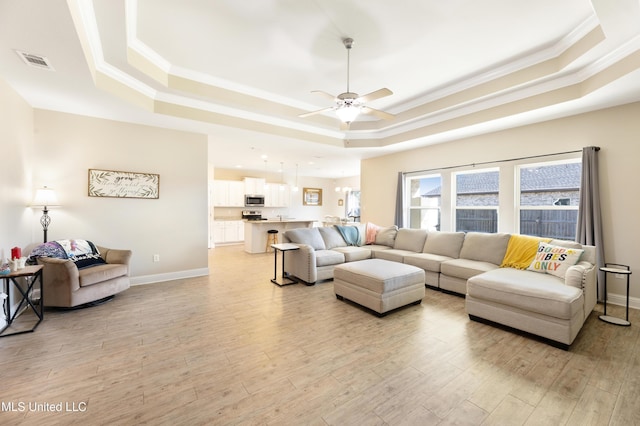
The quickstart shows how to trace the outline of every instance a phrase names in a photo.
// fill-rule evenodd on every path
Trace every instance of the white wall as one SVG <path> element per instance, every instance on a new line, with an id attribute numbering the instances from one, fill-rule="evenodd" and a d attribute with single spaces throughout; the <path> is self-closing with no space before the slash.
<path id="1" fill-rule="evenodd" d="M 31 175 L 33 167 L 32 160 L 34 153 L 33 130 L 33 112 L 30 106 L 0 78 L 0 219 L 0 264 L 11 255 L 10 248 L 16 246 L 23 247 L 32 241 L 30 224 L 34 218 L 34 212 L 27 207 L 32 198 Z"/>
<path id="2" fill-rule="evenodd" d="M 640 144 L 638 140 L 640 133 L 640 102 L 628 105 L 494 133 L 375 158 L 364 160 L 361 167 L 362 197 L 362 219 L 382 225 L 393 223 L 396 192 L 397 173 L 483 162 L 568 151 L 579 150 L 586 146 L 600 146 L 600 176 L 604 229 L 605 261 L 630 265 L 634 273 L 631 277 L 631 294 L 640 305 L 640 259 L 637 254 L 640 237 L 640 221 L 636 220 L 640 208 L 640 198 L 635 183 L 640 155 Z M 610 279 L 610 290 L 617 294 L 625 294 L 622 280 Z M 501 229 L 506 233 L 513 230 Z"/>
<path id="3" fill-rule="evenodd" d="M 0 265 L 10 256 L 12 247 L 26 247 L 32 240 L 30 224 L 35 218 L 34 213 L 31 208 L 27 207 L 31 199 L 31 182 L 32 160 L 34 152 L 33 133 L 33 112 L 30 106 L 0 78 Z M 12 288 L 10 304 L 16 305 L 19 298 L 16 291 Z M 4 313 L 0 311 L 0 329 L 6 324 Z M 0 306 L 4 303 L 0 299 Z M 5 292 L 1 287 L 0 292 Z"/>
<path id="4" fill-rule="evenodd" d="M 33 183 L 36 187 L 44 185 L 55 188 L 62 208 L 51 209 L 52 222 L 49 229 L 49 240 L 71 238 L 86 239 L 107 247 L 132 249 L 133 253 L 131 272 L 133 283 L 143 283 L 208 273 L 207 236 L 207 136 L 43 110 L 35 110 L 35 140 L 36 152 L 32 159 Z M 160 199 L 136 199 L 88 197 L 88 170 L 92 168 L 136 172 L 156 173 L 160 175 Z M 31 221 L 36 241 L 41 241 L 42 233 L 38 221 Z M 160 262 L 153 262 L 153 254 L 160 255 Z"/>

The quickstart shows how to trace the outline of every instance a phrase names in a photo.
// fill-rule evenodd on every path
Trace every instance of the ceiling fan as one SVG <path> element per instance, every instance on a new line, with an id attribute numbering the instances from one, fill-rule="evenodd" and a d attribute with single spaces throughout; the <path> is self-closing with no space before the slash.
<path id="1" fill-rule="evenodd" d="M 344 38 L 342 41 L 347 50 L 347 83 L 346 92 L 340 94 L 335 96 L 323 91 L 311 91 L 334 101 L 336 105 L 319 110 L 302 114 L 298 116 L 302 118 L 334 110 L 338 117 L 347 128 L 357 117 L 360 113 L 375 116 L 382 119 L 391 119 L 395 117 L 393 114 L 371 108 L 364 104 L 393 94 L 393 92 L 387 88 L 383 88 L 362 96 L 360 96 L 356 93 L 350 92 L 349 80 L 350 52 L 354 42 L 353 38 Z"/>

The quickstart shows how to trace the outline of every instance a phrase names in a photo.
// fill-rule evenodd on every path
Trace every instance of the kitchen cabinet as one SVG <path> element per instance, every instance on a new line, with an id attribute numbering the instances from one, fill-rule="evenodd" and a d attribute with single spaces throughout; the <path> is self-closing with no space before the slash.
<path id="1" fill-rule="evenodd" d="M 290 186 L 285 184 L 269 183 L 265 191 L 265 207 L 289 207 L 290 203 Z"/>
<path id="2" fill-rule="evenodd" d="M 244 207 L 244 182 L 238 181 L 214 180 L 213 189 L 213 203 L 214 207 Z"/>
<path id="3" fill-rule="evenodd" d="M 246 177 L 244 180 L 244 194 L 253 195 L 265 195 L 265 185 L 266 181 L 262 178 L 255 178 Z"/>
<path id="4" fill-rule="evenodd" d="M 214 222 L 214 242 L 218 244 L 227 243 L 242 242 L 244 239 L 244 221 L 240 220 L 218 220 Z"/>

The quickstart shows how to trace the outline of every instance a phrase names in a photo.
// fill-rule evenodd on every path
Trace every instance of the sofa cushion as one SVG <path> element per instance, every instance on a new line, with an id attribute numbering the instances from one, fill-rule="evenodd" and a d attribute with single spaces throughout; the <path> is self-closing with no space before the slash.
<path id="1" fill-rule="evenodd" d="M 560 279 L 551 275 L 537 273 L 530 271 L 507 268 L 499 268 L 473 277 L 468 280 L 467 287 L 468 294 L 476 298 L 515 307 L 524 310 L 563 319 L 571 319 L 583 309 L 583 294 L 581 290 L 571 286 L 564 285 Z"/>
<path id="2" fill-rule="evenodd" d="M 365 247 L 369 249 L 370 251 L 371 249 L 371 257 L 374 258 L 376 257 L 376 253 L 383 250 L 389 250 L 391 249 L 389 246 L 372 244 L 373 245 L 368 245 Z"/>
<path id="3" fill-rule="evenodd" d="M 468 280 L 469 278 L 484 272 L 499 268 L 496 264 L 492 263 L 459 258 L 461 259 L 453 259 L 449 261 L 446 261 L 441 264 L 441 273 L 448 276 Z"/>
<path id="4" fill-rule="evenodd" d="M 541 241 L 538 246 L 538 252 L 527 270 L 551 274 L 564 279 L 567 269 L 577 263 L 583 252 L 583 249 L 568 248 L 550 244 Z"/>
<path id="5" fill-rule="evenodd" d="M 324 242 L 325 247 L 328 251 L 336 247 L 343 247 L 347 245 L 347 244 L 339 231 L 333 226 L 329 226 L 327 227 L 321 227 L 317 228 Z"/>
<path id="6" fill-rule="evenodd" d="M 343 254 L 345 258 L 345 262 L 352 262 L 371 258 L 371 249 L 367 247 L 362 247 L 349 246 L 345 247 L 337 247 L 331 250 L 339 252 Z"/>
<path id="7" fill-rule="evenodd" d="M 316 266 L 319 267 L 340 264 L 345 262 L 345 255 L 337 251 L 331 250 L 318 250 L 315 252 L 316 258 Z"/>
<path id="8" fill-rule="evenodd" d="M 464 232 L 446 232 L 437 231 L 428 233 L 422 252 L 427 253 L 444 256 L 452 258 L 458 258 L 465 236 Z"/>
<path id="9" fill-rule="evenodd" d="M 324 241 L 318 229 L 319 228 L 299 228 L 295 229 L 292 229 L 285 231 L 285 237 L 293 243 L 300 244 L 305 244 L 310 246 L 316 250 L 325 250 L 326 248 Z"/>
<path id="10" fill-rule="evenodd" d="M 549 243 L 550 244 L 568 248 L 579 249 L 583 249 L 582 244 L 579 243 L 574 241 L 556 239 L 552 239 Z"/>
<path id="11" fill-rule="evenodd" d="M 379 229 L 376 235 L 375 242 L 376 245 L 382 245 L 390 247 L 394 246 L 395 239 L 398 232 L 398 227 L 394 225 L 394 226 Z"/>
<path id="12" fill-rule="evenodd" d="M 438 272 L 439 273 L 441 269 L 441 263 L 445 261 L 452 260 L 451 257 L 428 253 L 415 253 L 411 254 L 404 255 L 404 263 L 422 268 L 426 271 Z"/>
<path id="13" fill-rule="evenodd" d="M 115 278 L 128 275 L 128 266 L 123 264 L 103 264 L 79 270 L 79 283 L 80 287 L 86 287 L 94 284 L 99 283 Z"/>
<path id="14" fill-rule="evenodd" d="M 505 255 L 508 243 L 510 238 L 510 234 L 502 233 L 490 233 L 470 232 L 465 235 L 465 238 L 460 253 L 460 258 L 491 263 L 496 265 L 500 265 Z"/>
<path id="15" fill-rule="evenodd" d="M 377 251 L 374 254 L 374 258 L 397 262 L 400 263 L 404 263 L 404 257 L 414 253 L 413 251 L 393 249 L 391 247 L 390 249 Z"/>
<path id="16" fill-rule="evenodd" d="M 403 228 L 398 230 L 393 247 L 394 249 L 405 250 L 413 252 L 421 252 L 425 243 L 427 235 L 427 231 L 423 229 L 413 229 Z"/>

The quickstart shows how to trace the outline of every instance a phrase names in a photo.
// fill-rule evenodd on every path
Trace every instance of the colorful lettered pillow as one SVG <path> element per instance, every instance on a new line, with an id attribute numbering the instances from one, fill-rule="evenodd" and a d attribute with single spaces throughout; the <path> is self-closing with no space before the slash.
<path id="1" fill-rule="evenodd" d="M 563 279 L 566 272 L 569 267 L 575 265 L 578 261 L 584 250 L 580 249 L 568 248 L 550 244 L 541 241 L 538 246 L 538 250 L 533 260 L 527 269 L 538 272 L 551 274 Z"/>

